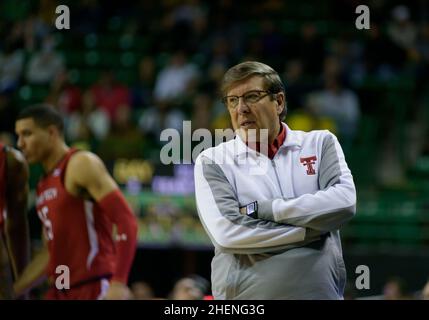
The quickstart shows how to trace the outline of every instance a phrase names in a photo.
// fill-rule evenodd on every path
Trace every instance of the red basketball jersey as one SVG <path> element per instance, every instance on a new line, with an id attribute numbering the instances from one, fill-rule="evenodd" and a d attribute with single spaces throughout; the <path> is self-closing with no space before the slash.
<path id="1" fill-rule="evenodd" d="M 48 273 L 52 280 L 63 274 L 64 266 L 69 267 L 70 286 L 95 278 L 113 274 L 115 266 L 115 247 L 112 235 L 112 224 L 103 213 L 96 202 L 77 197 L 66 191 L 64 183 L 65 173 L 69 160 L 77 150 L 71 149 L 55 168 L 38 183 L 37 190 L 37 212 L 44 226 L 44 232 L 47 240 L 50 257 L 48 268 Z"/>
<path id="2" fill-rule="evenodd" d="M 3 224 L 6 216 L 6 160 L 7 162 L 6 155 L 5 147 L 1 142 L 0 144 L 0 232 L 3 228 Z"/>

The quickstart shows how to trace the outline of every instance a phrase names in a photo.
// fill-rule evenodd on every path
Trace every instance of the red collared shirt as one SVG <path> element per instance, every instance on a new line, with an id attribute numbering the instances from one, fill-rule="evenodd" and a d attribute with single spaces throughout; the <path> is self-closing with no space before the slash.
<path id="1" fill-rule="evenodd" d="M 286 138 L 286 130 L 284 126 L 282 124 L 281 126 L 281 130 L 280 132 L 273 142 L 273 143 L 268 146 L 268 157 L 272 160 L 280 147 L 284 142 Z M 260 144 L 259 141 L 256 145 L 257 151 L 260 152 Z M 248 143 L 245 144 L 248 145 Z"/>
<path id="2" fill-rule="evenodd" d="M 271 145 L 269 145 L 268 151 L 268 155 L 270 159 L 273 159 L 275 155 L 280 147 L 284 142 L 286 138 L 286 130 L 284 126 L 282 124 L 281 127 L 281 131 Z"/>

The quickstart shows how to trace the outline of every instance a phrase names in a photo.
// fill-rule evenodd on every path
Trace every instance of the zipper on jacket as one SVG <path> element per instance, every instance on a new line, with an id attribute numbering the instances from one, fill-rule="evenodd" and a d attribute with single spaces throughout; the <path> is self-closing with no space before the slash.
<path id="1" fill-rule="evenodd" d="M 278 184 L 283 198 L 285 198 L 285 196 L 281 186 L 280 180 L 276 169 L 276 165 L 274 159 L 272 159 L 271 162 L 274 169 L 275 174 L 277 179 Z"/>

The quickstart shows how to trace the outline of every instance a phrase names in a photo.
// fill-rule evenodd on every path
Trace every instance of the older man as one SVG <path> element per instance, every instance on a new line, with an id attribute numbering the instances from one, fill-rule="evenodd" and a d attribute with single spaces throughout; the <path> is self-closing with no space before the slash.
<path id="1" fill-rule="evenodd" d="M 200 218 L 215 247 L 215 255 L 212 262 L 212 284 L 213 294 L 216 299 L 342 299 L 346 278 L 346 271 L 342 256 L 339 228 L 352 218 L 355 212 L 356 192 L 352 176 L 336 137 L 327 130 L 306 132 L 292 130 L 282 121 L 286 113 L 286 103 L 284 87 L 277 72 L 267 65 L 252 61 L 239 64 L 226 71 L 221 89 L 236 135 L 234 139 L 202 152 L 196 160 L 195 171 L 196 199 Z"/>

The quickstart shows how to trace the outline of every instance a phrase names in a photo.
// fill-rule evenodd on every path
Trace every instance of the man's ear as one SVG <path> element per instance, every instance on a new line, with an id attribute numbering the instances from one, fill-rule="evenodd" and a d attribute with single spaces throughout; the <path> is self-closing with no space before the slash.
<path id="1" fill-rule="evenodd" d="M 58 129 L 55 125 L 49 125 L 47 128 L 48 133 L 50 137 L 52 137 L 59 136 L 60 134 L 59 130 Z"/>
<path id="2" fill-rule="evenodd" d="M 285 107 L 286 107 L 285 100 L 285 96 L 283 92 L 280 92 L 276 94 L 276 99 L 275 97 L 277 104 L 277 113 L 280 115 Z"/>

